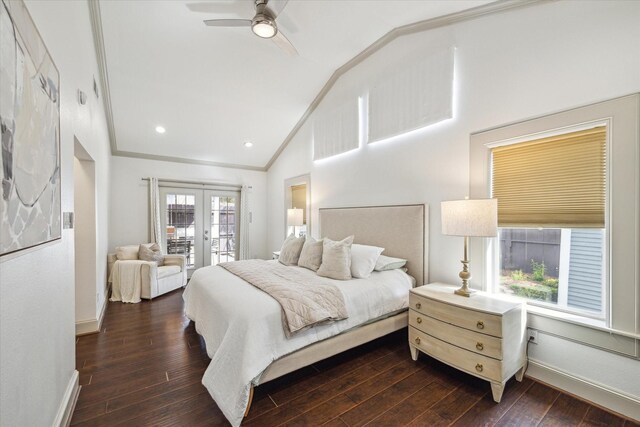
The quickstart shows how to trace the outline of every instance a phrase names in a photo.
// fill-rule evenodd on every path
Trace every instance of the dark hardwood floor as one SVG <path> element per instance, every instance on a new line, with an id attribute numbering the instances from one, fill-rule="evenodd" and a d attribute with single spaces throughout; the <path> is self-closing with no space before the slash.
<path id="1" fill-rule="evenodd" d="M 318 363 L 256 388 L 253 405 L 243 425 L 332 426 L 445 426 L 632 426 L 637 424 L 526 378 L 521 384 L 513 380 L 508 383 L 500 405 L 492 402 L 489 384 L 421 355 L 418 362 L 412 362 L 408 350 L 406 332 L 402 331 Z M 82 387 L 72 420 L 72 425 L 186 426 L 229 425 L 200 380 L 209 362 L 202 340 L 183 313 L 181 289 L 158 298 L 138 304 L 109 303 L 101 333 L 79 337 L 76 346 L 76 361 Z"/>

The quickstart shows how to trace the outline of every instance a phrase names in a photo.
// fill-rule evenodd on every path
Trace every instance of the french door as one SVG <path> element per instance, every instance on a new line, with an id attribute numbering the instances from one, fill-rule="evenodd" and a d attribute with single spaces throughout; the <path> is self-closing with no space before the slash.
<path id="1" fill-rule="evenodd" d="M 209 190 L 175 187 L 160 187 L 161 198 L 162 228 L 166 232 L 163 241 L 165 253 L 170 254 L 185 254 L 189 278 L 195 269 L 224 262 L 237 260 L 238 256 L 238 247 L 236 243 L 238 234 L 239 208 L 239 192 L 219 190 Z"/>

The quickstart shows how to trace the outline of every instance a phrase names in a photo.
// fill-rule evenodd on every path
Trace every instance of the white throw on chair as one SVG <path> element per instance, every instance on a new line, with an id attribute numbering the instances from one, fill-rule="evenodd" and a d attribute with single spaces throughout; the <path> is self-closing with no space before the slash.
<path id="1" fill-rule="evenodd" d="M 155 244 L 149 243 L 141 245 L 131 245 L 116 247 L 116 253 L 108 254 L 108 276 L 113 288 L 112 300 L 127 302 L 139 302 L 140 298 L 151 299 L 186 285 L 187 279 L 186 261 L 184 255 L 162 255 L 163 263 L 159 266 L 155 261 L 144 261 L 139 259 L 138 254 L 140 246 L 145 246 L 149 248 Z M 122 287 L 122 296 L 120 291 Z"/>

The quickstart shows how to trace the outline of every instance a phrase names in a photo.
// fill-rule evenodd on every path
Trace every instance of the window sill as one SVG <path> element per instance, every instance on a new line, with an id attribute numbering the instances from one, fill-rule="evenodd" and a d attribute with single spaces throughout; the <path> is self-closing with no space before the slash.
<path id="1" fill-rule="evenodd" d="M 560 310 L 555 310 L 526 303 L 526 309 L 528 313 L 533 313 L 542 316 L 556 319 L 571 323 L 576 325 L 589 327 L 604 331 L 612 331 L 607 326 L 605 321 L 570 313 L 564 312 Z"/>

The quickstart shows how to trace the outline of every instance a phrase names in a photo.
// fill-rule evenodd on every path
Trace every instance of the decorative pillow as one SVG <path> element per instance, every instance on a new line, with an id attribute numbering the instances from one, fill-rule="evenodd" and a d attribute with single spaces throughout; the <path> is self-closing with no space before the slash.
<path id="1" fill-rule="evenodd" d="M 126 246 L 122 246 L 116 247 L 116 256 L 117 260 L 139 260 L 138 256 L 139 246 L 137 245 L 128 245 Z"/>
<path id="2" fill-rule="evenodd" d="M 353 244 L 351 248 L 351 275 L 356 278 L 368 278 L 373 270 L 380 255 L 384 250 L 384 248 L 372 246 L 356 244 Z"/>
<path id="3" fill-rule="evenodd" d="M 351 245 L 355 236 L 350 236 L 340 241 L 335 241 L 325 238 L 323 241 L 322 263 L 317 272 L 318 275 L 339 280 L 347 280 L 351 279 Z"/>
<path id="4" fill-rule="evenodd" d="M 298 266 L 302 267 L 307 268 L 313 271 L 317 271 L 320 266 L 322 262 L 323 246 L 323 240 L 318 241 L 313 238 L 309 236 L 306 239 L 302 248 L 298 262 Z"/>
<path id="5" fill-rule="evenodd" d="M 407 260 L 381 255 L 377 259 L 374 270 L 377 271 L 384 271 L 402 268 L 407 262 Z"/>
<path id="6" fill-rule="evenodd" d="M 160 247 L 156 242 L 150 246 L 142 244 L 139 247 L 138 254 L 138 258 L 143 261 L 156 262 L 158 266 L 162 266 L 164 263 L 164 257 Z"/>
<path id="7" fill-rule="evenodd" d="M 300 237 L 296 238 L 294 234 L 290 234 L 284 242 L 282 246 L 280 251 L 280 255 L 278 259 L 280 263 L 289 266 L 298 264 L 299 257 L 305 241 L 305 237 Z"/>

